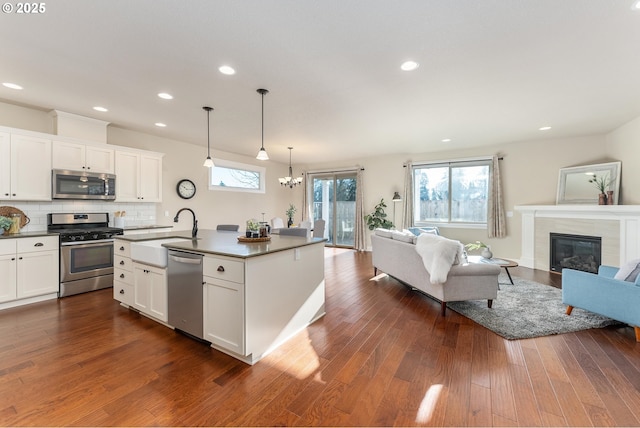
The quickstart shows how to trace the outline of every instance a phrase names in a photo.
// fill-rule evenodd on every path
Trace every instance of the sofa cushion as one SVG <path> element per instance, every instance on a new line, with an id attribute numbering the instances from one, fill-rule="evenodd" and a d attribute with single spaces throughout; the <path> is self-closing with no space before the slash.
<path id="1" fill-rule="evenodd" d="M 391 238 L 392 234 L 391 235 L 391 230 L 382 228 L 376 228 L 374 232 L 375 234 L 375 235 L 388 238 Z"/>
<path id="2" fill-rule="evenodd" d="M 640 273 L 640 259 L 636 259 L 628 262 L 620 268 L 614 277 L 614 279 L 627 281 L 630 282 L 636 282 L 637 277 Z"/>
<path id="3" fill-rule="evenodd" d="M 417 237 L 414 234 L 408 231 L 392 231 L 391 234 L 392 239 L 398 240 L 400 241 L 414 244 L 415 243 L 414 239 Z"/>

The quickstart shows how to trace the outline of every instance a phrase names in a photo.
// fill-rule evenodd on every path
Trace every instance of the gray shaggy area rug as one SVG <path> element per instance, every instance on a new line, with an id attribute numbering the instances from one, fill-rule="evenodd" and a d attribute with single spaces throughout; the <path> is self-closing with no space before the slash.
<path id="1" fill-rule="evenodd" d="M 506 275 L 501 274 L 499 278 L 498 298 L 493 301 L 492 308 L 488 308 L 486 300 L 465 301 L 448 303 L 447 307 L 467 317 L 509 340 L 530 338 L 578 331 L 595 328 L 602 328 L 607 326 L 621 323 L 612 319 L 578 308 L 574 308 L 570 316 L 565 315 L 566 307 L 562 302 L 562 290 L 521 278 L 513 277 L 515 285 L 511 285 Z"/>

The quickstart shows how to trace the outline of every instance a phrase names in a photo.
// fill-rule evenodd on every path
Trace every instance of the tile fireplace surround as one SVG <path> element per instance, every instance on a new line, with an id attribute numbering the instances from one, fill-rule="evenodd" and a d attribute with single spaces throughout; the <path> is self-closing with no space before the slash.
<path id="1" fill-rule="evenodd" d="M 640 205 L 523 205 L 514 207 L 522 215 L 522 249 L 519 264 L 526 267 L 549 271 L 550 260 L 550 233 L 561 233 L 565 234 L 598 236 L 602 238 L 602 264 L 614 266 L 620 266 L 629 260 L 640 258 Z"/>

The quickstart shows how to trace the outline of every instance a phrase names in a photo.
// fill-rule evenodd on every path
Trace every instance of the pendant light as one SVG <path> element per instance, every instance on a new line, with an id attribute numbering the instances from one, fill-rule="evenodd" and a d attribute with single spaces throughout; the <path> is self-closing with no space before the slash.
<path id="1" fill-rule="evenodd" d="M 209 116 L 210 118 L 210 113 L 213 109 L 212 107 L 204 106 L 203 108 L 207 113 L 207 149 L 208 147 L 207 153 L 208 155 L 203 165 L 204 166 L 209 168 L 214 167 L 214 164 L 212 159 L 210 155 L 210 121 Z"/>
<path id="2" fill-rule="evenodd" d="M 262 144 L 260 149 L 256 157 L 256 159 L 261 160 L 266 160 L 270 159 L 264 147 L 264 97 L 269 91 L 265 89 L 257 89 L 257 92 L 261 94 L 262 98 Z"/>
<path id="3" fill-rule="evenodd" d="M 301 176 L 296 178 L 293 178 L 292 168 L 291 161 L 291 151 L 294 147 L 288 147 L 288 148 L 290 152 L 290 156 L 288 172 L 288 176 L 281 178 L 279 178 L 279 181 L 282 186 L 287 186 L 291 188 L 292 188 L 302 183 L 303 178 Z"/>

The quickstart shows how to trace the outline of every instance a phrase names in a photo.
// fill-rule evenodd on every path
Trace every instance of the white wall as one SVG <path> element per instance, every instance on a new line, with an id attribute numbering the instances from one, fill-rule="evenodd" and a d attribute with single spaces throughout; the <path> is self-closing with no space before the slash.
<path id="1" fill-rule="evenodd" d="M 389 217 L 393 217 L 393 203 L 391 199 L 394 191 L 398 191 L 402 194 L 404 178 L 403 163 L 409 160 L 413 162 L 449 160 L 498 154 L 504 157 L 501 163 L 506 211 L 513 211 L 515 205 L 536 204 L 555 204 L 559 168 L 581 164 L 595 163 L 611 159 L 607 153 L 605 136 L 587 136 L 573 138 L 531 141 L 452 151 L 428 152 L 417 154 L 401 154 L 346 161 L 335 164 L 313 164 L 303 165 L 304 170 L 318 170 L 359 165 L 366 169 L 363 173 L 364 189 L 364 213 L 372 212 L 375 206 L 383 197 L 388 207 L 386 211 Z M 441 228 L 441 232 L 446 236 L 464 243 L 480 240 L 490 244 L 496 256 L 514 259 L 519 259 L 521 250 L 521 221 L 519 213 L 514 212 L 507 220 L 508 236 L 503 239 L 488 239 L 485 229 L 475 229 Z M 396 224 L 400 224 L 402 219 L 402 203 L 396 203 Z"/>
<path id="2" fill-rule="evenodd" d="M 246 220 L 253 218 L 261 221 L 263 212 L 266 220 L 276 216 L 285 218 L 285 211 L 291 202 L 300 207 L 302 200 L 301 189 L 280 188 L 277 175 L 286 171 L 286 165 L 269 161 L 259 161 L 254 158 L 219 151 L 213 146 L 211 152 L 213 159 L 217 158 L 266 167 L 266 193 L 263 194 L 208 190 L 208 168 L 201 166 L 206 156 L 206 147 L 153 136 L 112 126 L 108 126 L 108 143 L 165 153 L 163 161 L 163 202 L 157 205 L 157 224 L 174 226 L 173 219 L 179 208 L 188 207 L 195 211 L 201 229 L 215 229 L 217 224 L 240 224 L 243 231 Z M 187 201 L 179 197 L 176 192 L 177 182 L 184 178 L 192 180 L 196 185 L 196 195 Z M 183 213 L 176 228 L 185 230 L 191 228 L 192 217 Z"/>
<path id="3" fill-rule="evenodd" d="M 300 208 L 302 204 L 302 189 L 281 188 L 277 180 L 287 169 L 287 165 L 271 161 L 262 162 L 250 157 L 221 152 L 212 147 L 212 156 L 243 163 L 264 166 L 266 170 L 266 194 L 230 192 L 216 192 L 207 190 L 207 177 L 208 169 L 202 166 L 206 153 L 206 147 L 162 138 L 111 126 L 107 127 L 107 143 L 165 153 L 163 161 L 163 203 L 151 204 L 85 201 L 59 202 L 11 202 L 11 206 L 19 208 L 32 220 L 25 230 L 46 230 L 46 212 L 105 212 L 126 211 L 126 225 L 154 224 L 175 226 L 176 230 L 191 230 L 191 215 L 181 214 L 178 225 L 172 222 L 176 212 L 183 207 L 189 207 L 196 212 L 200 229 L 215 228 L 217 224 L 224 223 L 240 224 L 243 231 L 246 220 L 253 218 L 261 220 L 263 211 L 267 220 L 275 216 L 284 217 L 290 202 Z M 49 111 L 30 108 L 0 102 L 0 126 L 5 126 L 40 132 L 53 133 L 54 119 Z M 183 178 L 188 178 L 195 182 L 197 189 L 196 197 L 184 201 L 176 193 L 176 183 Z"/>
<path id="4" fill-rule="evenodd" d="M 612 157 L 616 160 L 622 161 L 622 171 L 620 196 L 623 200 L 623 204 L 640 204 L 640 193 L 638 190 L 640 187 L 640 116 L 617 129 L 608 135 L 607 140 L 607 148 Z"/>

